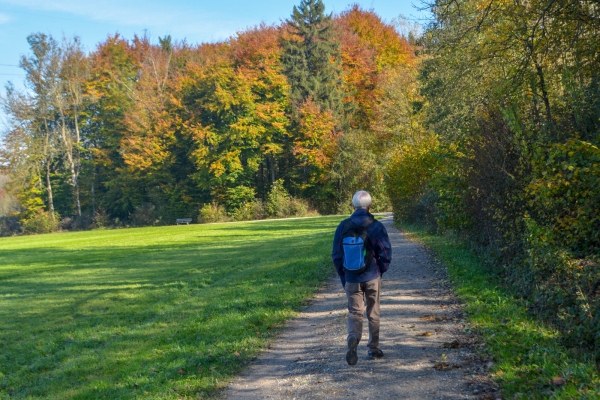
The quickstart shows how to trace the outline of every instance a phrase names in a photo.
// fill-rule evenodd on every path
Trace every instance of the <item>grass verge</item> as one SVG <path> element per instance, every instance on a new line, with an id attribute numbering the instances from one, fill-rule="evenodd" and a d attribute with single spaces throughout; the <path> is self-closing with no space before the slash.
<path id="1" fill-rule="evenodd" d="M 566 347 L 558 333 L 528 313 L 526 302 L 515 295 L 511 288 L 503 285 L 501 279 L 463 242 L 452 236 L 442 236 L 430 234 L 421 226 L 401 224 L 400 228 L 422 240 L 437 256 L 446 267 L 455 292 L 462 302 L 470 324 L 470 328 L 480 335 L 485 345 L 485 351 L 493 357 L 495 364 L 492 370 L 492 376 L 499 384 L 504 397 L 510 399 L 600 399 L 600 376 L 593 358 L 577 347 Z"/>
<path id="2" fill-rule="evenodd" d="M 334 230 L 342 216 L 288 220 L 79 232 L 0 239 L 0 398 L 45 398 L 56 399 L 133 398 L 178 399 L 210 397 L 266 345 L 284 321 L 292 317 L 333 272 L 330 260 L 331 242 Z"/>

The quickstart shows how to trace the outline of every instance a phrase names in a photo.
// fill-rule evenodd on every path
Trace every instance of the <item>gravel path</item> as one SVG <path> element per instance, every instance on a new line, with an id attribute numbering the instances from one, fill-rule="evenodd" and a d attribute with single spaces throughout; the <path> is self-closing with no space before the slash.
<path id="1" fill-rule="evenodd" d="M 359 346 L 359 360 L 357 365 L 351 367 L 345 362 L 346 342 L 346 298 L 337 276 L 325 285 L 307 308 L 294 320 L 290 322 L 278 340 L 245 370 L 221 395 L 226 399 L 344 399 L 350 398 L 371 399 L 493 399 L 500 398 L 486 380 L 485 365 L 475 356 L 473 337 L 465 333 L 460 306 L 447 288 L 440 270 L 424 248 L 393 227 L 391 217 L 381 221 L 386 225 L 393 248 L 393 261 L 382 282 L 381 307 L 381 348 L 386 356 L 380 360 L 368 360 L 365 333 L 368 338 L 365 321 L 363 340 Z"/>

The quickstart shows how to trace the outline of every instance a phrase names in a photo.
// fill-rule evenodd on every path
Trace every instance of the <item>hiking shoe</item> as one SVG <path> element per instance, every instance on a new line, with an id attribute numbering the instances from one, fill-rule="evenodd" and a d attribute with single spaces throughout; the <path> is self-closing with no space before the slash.
<path id="1" fill-rule="evenodd" d="M 354 365 L 358 362 L 357 349 L 358 341 L 356 337 L 352 336 L 351 335 L 348 339 L 348 348 L 346 356 L 346 360 L 349 365 Z"/>
<path id="2" fill-rule="evenodd" d="M 382 351 L 383 350 L 378 349 L 369 349 L 368 352 L 368 358 L 371 359 L 377 359 L 385 357 Z"/>

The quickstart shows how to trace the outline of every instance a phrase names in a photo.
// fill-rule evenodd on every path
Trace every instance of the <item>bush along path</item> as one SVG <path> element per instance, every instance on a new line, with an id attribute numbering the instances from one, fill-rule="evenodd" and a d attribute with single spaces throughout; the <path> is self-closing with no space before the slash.
<path id="1" fill-rule="evenodd" d="M 346 344 L 346 299 L 337 275 L 329 281 L 299 317 L 289 323 L 281 336 L 220 394 L 226 399 L 303 399 L 332 398 L 399 399 L 500 399 L 500 395 L 487 377 L 487 372 L 494 364 L 477 355 L 475 337 L 469 333 L 460 306 L 447 286 L 442 269 L 420 244 L 409 240 L 393 226 L 391 217 L 382 220 L 388 230 L 394 253 L 393 261 L 382 282 L 381 309 L 381 348 L 386 356 L 380 360 L 368 360 L 365 333 L 359 347 L 358 365 L 350 366 L 345 362 Z"/>

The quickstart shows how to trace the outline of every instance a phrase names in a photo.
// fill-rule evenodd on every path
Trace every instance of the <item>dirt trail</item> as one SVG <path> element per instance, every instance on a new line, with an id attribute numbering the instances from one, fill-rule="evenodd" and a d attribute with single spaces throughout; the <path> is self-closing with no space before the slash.
<path id="1" fill-rule="evenodd" d="M 351 367 L 345 362 L 346 342 L 346 299 L 338 277 L 333 278 L 316 296 L 309 307 L 287 325 L 280 338 L 237 378 L 230 385 L 221 395 L 227 399 L 343 399 L 349 398 L 372 399 L 492 399 L 499 398 L 485 382 L 485 373 L 472 348 L 472 338 L 465 333 L 460 307 L 449 290 L 445 288 L 444 282 L 432 259 L 421 245 L 406 238 L 404 234 L 393 227 L 391 217 L 382 220 L 386 227 L 393 247 L 393 260 L 389 271 L 383 276 L 381 300 L 381 348 L 386 356 L 380 360 L 369 360 L 366 356 L 366 320 L 363 340 L 359 345 L 359 360 L 357 365 Z"/>

